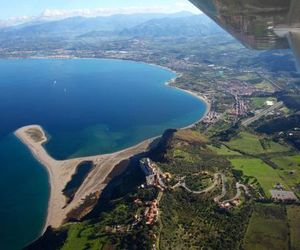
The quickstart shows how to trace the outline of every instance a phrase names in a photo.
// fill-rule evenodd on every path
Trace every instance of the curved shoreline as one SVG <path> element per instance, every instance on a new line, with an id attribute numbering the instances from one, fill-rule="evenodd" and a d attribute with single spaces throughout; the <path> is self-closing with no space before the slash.
<path id="1" fill-rule="evenodd" d="M 46 218 L 41 235 L 45 232 L 48 226 L 56 228 L 62 225 L 67 216 L 68 213 L 79 206 L 88 195 L 102 191 L 106 187 L 105 180 L 117 164 L 124 160 L 126 160 L 135 155 L 147 151 L 150 145 L 155 138 L 146 140 L 136 145 L 114 153 L 108 154 L 101 154 L 92 156 L 75 158 L 61 161 L 53 158 L 49 155 L 43 146 L 43 143 L 47 142 L 46 134 L 42 127 L 38 125 L 30 125 L 21 128 L 16 131 L 15 132 L 16 137 L 24 144 L 28 147 L 35 159 L 41 163 L 45 168 L 48 174 L 50 187 L 50 193 Z M 66 185 L 72 178 L 73 175 L 76 171 L 79 164 L 85 161 L 90 161 L 94 163 L 94 168 L 89 173 L 87 177 L 77 191 L 72 202 L 68 204 L 66 204 L 67 199 L 62 192 Z M 43 140 L 36 141 L 30 136 L 29 130 L 34 130 L 43 133 Z"/>
<path id="2" fill-rule="evenodd" d="M 206 109 L 202 117 L 198 120 L 190 125 L 185 126 L 187 127 L 179 128 L 176 129 L 185 129 L 194 127 L 197 123 L 201 122 L 207 115 L 210 111 L 211 107 L 211 104 L 208 99 L 198 93 L 193 92 L 192 90 L 182 89 L 182 88 L 170 85 L 170 83 L 174 82 L 183 75 L 181 74 L 183 73 L 178 73 L 178 72 L 166 66 L 165 66 L 151 62 L 138 61 L 130 59 L 118 58 L 105 58 L 107 57 L 99 58 L 95 58 L 70 56 L 66 58 L 67 57 L 59 57 L 55 58 L 39 56 L 40 57 L 30 56 L 32 57 L 20 58 L 18 57 L 14 58 L 7 58 L 10 60 L 24 60 L 28 59 L 41 60 L 47 60 L 45 59 L 52 60 L 97 60 L 126 61 L 154 66 L 166 70 L 175 74 L 175 77 L 165 82 L 165 86 L 171 87 L 180 90 L 189 94 L 193 96 L 202 101 L 206 105 Z"/>
<path id="3" fill-rule="evenodd" d="M 33 155 L 46 169 L 49 177 L 50 193 L 47 214 L 44 227 L 40 234 L 43 234 L 49 225 L 56 227 L 60 226 L 64 219 L 63 216 L 64 215 L 73 208 L 74 209 L 80 200 L 86 197 L 89 193 L 85 190 L 78 195 L 80 198 L 75 199 L 76 202 L 72 203 L 72 206 L 68 206 L 68 209 L 62 209 L 62 205 L 65 201 L 65 197 L 58 195 L 62 190 L 71 178 L 79 163 L 84 160 L 91 160 L 98 165 L 98 173 L 104 164 L 107 168 L 105 170 L 106 177 L 120 161 L 127 159 L 136 154 L 145 151 L 152 141 L 159 136 L 145 140 L 132 147 L 126 148 L 120 151 L 109 154 L 102 154 L 94 156 L 81 157 L 77 158 L 60 161 L 56 160 L 49 155 L 43 146 L 44 143 L 47 142 L 47 137 L 43 128 L 38 125 L 32 125 L 18 129 L 15 134 L 30 150 Z M 179 88 L 175 86 L 171 86 L 170 83 L 175 81 L 181 74 L 173 70 L 163 66 L 149 63 L 129 60 L 125 61 L 129 61 L 151 65 L 162 68 L 175 74 L 174 78 L 165 83 L 166 86 L 174 88 L 192 95 L 206 104 L 205 112 L 200 119 L 185 127 L 176 129 L 183 129 L 192 128 L 204 118 L 210 110 L 210 103 L 202 96 L 191 91 Z M 26 130 L 32 128 L 38 129 L 43 132 L 44 139 L 40 142 L 33 142 L 30 138 L 26 137 Z M 94 190 L 101 190 L 105 187 L 98 183 L 97 187 L 91 188 Z M 60 211 L 63 210 L 63 214 L 58 216 L 56 211 Z M 104 60 L 100 58 L 85 58 L 87 59 Z M 121 59 L 110 59 L 104 58 L 107 60 L 123 60 Z M 62 181 L 59 184 L 56 180 Z M 73 58 L 76 59 L 85 59 L 83 58 Z M 42 58 L 46 60 L 50 58 Z M 103 177 L 103 173 L 99 175 Z M 63 181 L 61 176 L 64 176 Z M 87 190 L 90 192 L 91 189 Z M 61 166 L 59 170 L 57 169 Z"/>

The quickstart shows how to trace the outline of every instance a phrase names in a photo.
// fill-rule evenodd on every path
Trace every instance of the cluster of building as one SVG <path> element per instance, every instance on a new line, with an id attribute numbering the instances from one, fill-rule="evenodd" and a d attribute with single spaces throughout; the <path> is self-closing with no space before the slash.
<path id="1" fill-rule="evenodd" d="M 109 233 L 118 233 L 116 234 L 124 233 L 128 232 L 130 230 L 128 226 L 126 225 L 116 225 L 112 226 L 107 226 L 105 227 L 105 231 Z"/>
<path id="2" fill-rule="evenodd" d="M 222 208 L 228 210 L 236 206 L 239 206 L 241 204 L 241 200 L 238 198 L 235 199 L 230 201 L 220 203 L 219 205 L 221 209 Z"/>
<path id="3" fill-rule="evenodd" d="M 299 201 L 294 192 L 290 191 L 278 190 L 270 190 L 270 191 L 273 201 L 280 202 L 285 202 L 289 203 L 290 202 L 297 202 Z"/>
<path id="4" fill-rule="evenodd" d="M 158 202 L 156 199 L 152 201 L 147 205 L 149 205 L 145 210 L 144 215 L 146 222 L 146 224 L 151 225 L 156 221 L 158 214 Z"/>
<path id="5" fill-rule="evenodd" d="M 149 158 L 145 158 L 145 159 L 140 160 L 140 166 L 145 175 L 146 183 L 148 187 L 154 186 L 158 188 L 163 191 L 166 187 L 163 180 L 166 178 L 165 174 L 162 173 L 156 164 L 152 162 Z"/>
<path id="6" fill-rule="evenodd" d="M 133 202 L 137 205 L 141 207 L 146 207 L 143 214 L 139 213 L 135 215 L 135 220 L 133 224 L 133 226 L 137 225 L 138 224 L 144 219 L 147 225 L 151 225 L 156 222 L 158 215 L 158 203 L 157 199 L 152 200 L 154 201 L 145 202 L 145 203 L 140 200 L 141 199 L 137 199 Z"/>
<path id="7" fill-rule="evenodd" d="M 203 120 L 202 122 L 205 124 L 211 125 L 216 123 L 220 118 L 220 114 L 218 114 L 218 113 L 214 111 L 210 111 Z"/>
<path id="8" fill-rule="evenodd" d="M 238 95 L 239 96 L 251 96 L 253 93 L 258 91 L 258 89 L 253 85 L 242 83 L 241 81 L 237 80 L 231 80 L 226 86 L 226 92 L 227 92 L 234 96 Z"/>
<path id="9" fill-rule="evenodd" d="M 299 201 L 297 197 L 294 193 L 295 192 L 289 191 L 285 191 L 283 185 L 279 183 L 277 183 L 274 187 L 274 189 L 270 190 L 271 196 L 273 200 L 273 201 L 278 202 L 284 202 L 288 203 L 293 202 L 297 202 Z"/>
<path id="10" fill-rule="evenodd" d="M 235 100 L 234 106 L 231 112 L 229 113 L 232 115 L 238 116 L 242 116 L 246 115 L 248 111 L 248 107 L 245 102 L 246 101 L 244 101 L 237 95 L 234 96 Z"/>

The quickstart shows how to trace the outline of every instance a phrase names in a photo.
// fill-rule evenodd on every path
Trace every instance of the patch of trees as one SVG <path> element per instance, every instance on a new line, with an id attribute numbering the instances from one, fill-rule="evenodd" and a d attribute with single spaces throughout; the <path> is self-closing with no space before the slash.
<path id="1" fill-rule="evenodd" d="M 256 131 L 260 133 L 270 134 L 283 131 L 283 132 L 300 126 L 300 114 L 296 114 L 288 117 L 283 117 L 279 118 L 269 121 L 266 122 L 257 128 Z"/>
<path id="2" fill-rule="evenodd" d="M 222 131 L 216 135 L 214 137 L 220 138 L 219 139 L 219 140 L 224 142 L 228 142 L 234 137 L 238 134 L 239 124 L 240 123 L 237 123 L 235 124 L 228 129 L 223 131 Z"/>
<path id="3" fill-rule="evenodd" d="M 287 107 L 294 110 L 299 111 L 300 109 L 300 95 L 294 94 L 282 94 L 284 95 L 279 95 L 279 99 L 284 102 Z"/>

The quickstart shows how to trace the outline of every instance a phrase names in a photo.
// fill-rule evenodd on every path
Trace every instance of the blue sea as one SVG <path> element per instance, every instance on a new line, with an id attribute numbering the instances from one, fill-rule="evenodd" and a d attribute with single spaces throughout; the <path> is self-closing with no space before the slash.
<path id="1" fill-rule="evenodd" d="M 49 194 L 48 176 L 45 170 L 32 156 L 29 151 L 13 134 L 15 130 L 23 126 L 33 124 L 39 124 L 45 129 L 50 140 L 45 146 L 48 152 L 57 159 L 64 159 L 97 154 L 114 152 L 134 145 L 146 139 L 162 134 L 166 129 L 184 127 L 200 119 L 205 113 L 206 105 L 198 99 L 180 90 L 166 86 L 166 82 L 175 77 L 174 73 L 156 66 L 129 61 L 97 59 L 55 60 L 22 60 L 0 60 L 0 216 L 0 249 L 19 249 L 33 240 L 40 234 L 45 219 Z"/>

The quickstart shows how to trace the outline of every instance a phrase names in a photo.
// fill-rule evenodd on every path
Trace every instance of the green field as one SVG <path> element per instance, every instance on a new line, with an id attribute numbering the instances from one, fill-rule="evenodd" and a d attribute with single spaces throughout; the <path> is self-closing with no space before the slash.
<path id="1" fill-rule="evenodd" d="M 231 163 L 236 170 L 240 170 L 242 171 L 244 175 L 251 177 L 255 177 L 260 184 L 263 189 L 265 193 L 268 198 L 270 195 L 269 190 L 273 188 L 277 183 L 282 183 L 283 181 L 279 176 L 276 170 L 275 170 L 260 159 L 254 158 L 237 158 L 233 159 L 230 159 Z"/>
<path id="2" fill-rule="evenodd" d="M 264 80 L 260 83 L 256 84 L 255 83 L 255 87 L 259 89 L 261 89 L 265 91 L 274 91 L 274 88 L 268 81 Z"/>
<path id="3" fill-rule="evenodd" d="M 256 204 L 245 236 L 244 243 L 244 250 L 253 250 L 255 249 L 260 250 L 282 250 L 289 249 L 289 230 L 287 222 L 286 215 L 284 207 L 276 205 L 268 205 Z"/>
<path id="4" fill-rule="evenodd" d="M 101 238 L 91 239 L 90 236 L 91 235 L 94 227 L 86 223 L 75 223 L 70 225 L 70 228 L 68 232 L 68 236 L 66 241 L 62 249 L 63 250 L 84 249 L 101 249 L 103 245 L 99 242 L 101 242 Z"/>
<path id="5" fill-rule="evenodd" d="M 279 175 L 292 190 L 296 192 L 296 194 L 300 195 L 300 191 L 298 186 L 300 185 L 300 155 L 295 155 L 293 156 L 292 156 L 275 157 L 271 159 L 278 167 L 278 171 L 277 169 Z"/>
<path id="6" fill-rule="evenodd" d="M 252 98 L 251 99 L 251 104 L 250 102 L 251 107 L 255 109 L 259 109 L 267 107 L 266 102 L 267 101 L 273 101 L 274 103 L 276 102 L 276 98 L 270 97 L 254 97 Z"/>
<path id="7" fill-rule="evenodd" d="M 259 137 L 257 135 L 246 132 L 240 132 L 237 137 L 233 138 L 227 145 L 231 148 L 249 154 L 254 154 L 252 155 L 269 153 L 284 152 L 288 151 L 291 149 L 289 147 L 276 143 L 269 139 Z"/>
<path id="8" fill-rule="evenodd" d="M 287 208 L 288 224 L 289 222 L 290 232 L 291 250 L 299 250 L 300 248 L 300 206 L 288 206 Z"/>
<path id="9" fill-rule="evenodd" d="M 208 146 L 208 148 L 215 152 L 219 155 L 228 156 L 240 156 L 241 154 L 235 151 L 229 149 L 224 145 L 219 146 L 221 147 L 211 146 L 212 145 Z"/>
<path id="10" fill-rule="evenodd" d="M 192 163 L 193 163 L 200 159 L 199 158 L 183 150 L 179 149 L 175 149 L 173 152 L 173 157 L 177 159 L 181 159 L 187 162 Z"/>

